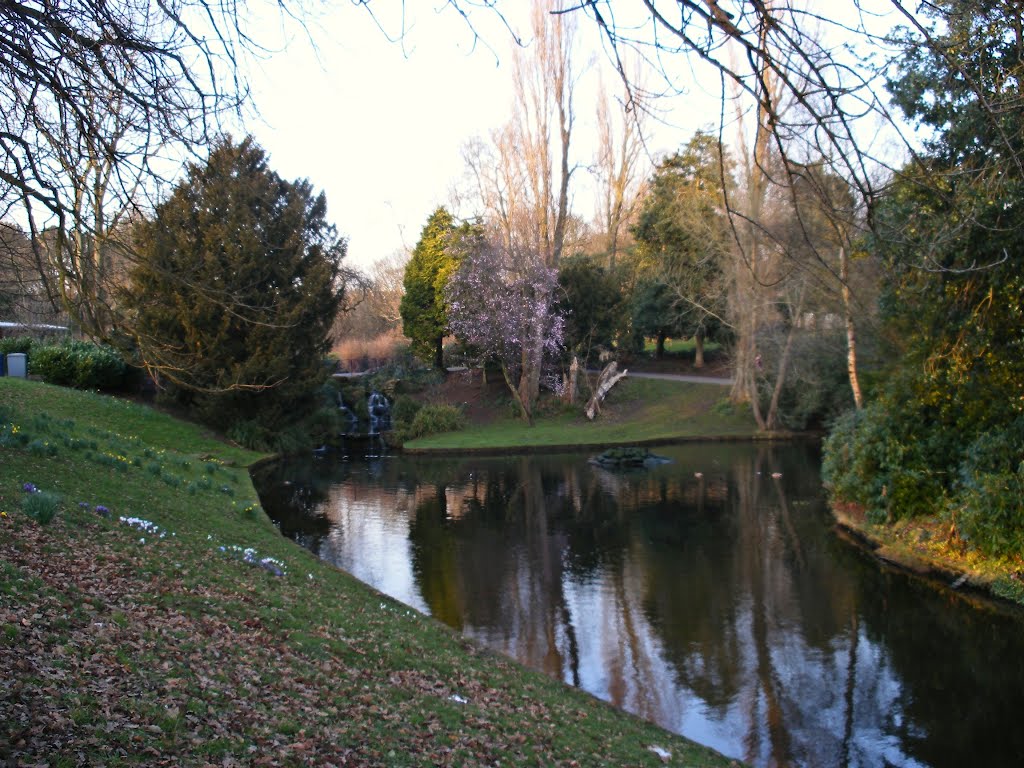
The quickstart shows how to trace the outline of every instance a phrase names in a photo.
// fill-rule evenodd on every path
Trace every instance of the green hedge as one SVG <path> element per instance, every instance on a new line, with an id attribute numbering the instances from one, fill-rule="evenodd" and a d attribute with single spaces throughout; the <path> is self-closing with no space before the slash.
<path id="1" fill-rule="evenodd" d="M 119 353 L 108 346 L 82 341 L 67 341 L 56 345 L 33 344 L 29 357 L 29 372 L 52 384 L 90 390 L 115 390 L 123 388 L 127 381 L 129 369 Z"/>
<path id="2" fill-rule="evenodd" d="M 0 355 L 4 355 L 14 353 L 22 353 L 26 354 L 30 353 L 31 349 L 36 342 L 30 336 L 19 336 L 17 337 L 0 338 Z"/>

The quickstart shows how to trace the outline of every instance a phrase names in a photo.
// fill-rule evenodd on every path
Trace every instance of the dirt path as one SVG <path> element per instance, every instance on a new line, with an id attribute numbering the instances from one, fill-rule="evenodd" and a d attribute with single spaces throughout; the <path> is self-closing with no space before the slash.
<path id="1" fill-rule="evenodd" d="M 725 387 L 732 387 L 732 380 L 726 377 L 716 376 L 697 376 L 690 374 L 661 374 L 649 373 L 645 371 L 635 371 L 627 366 L 628 375 L 636 379 L 661 379 L 665 381 L 682 381 L 691 384 L 719 384 Z M 596 376 L 602 372 L 589 370 L 586 372 Z"/>
<path id="2" fill-rule="evenodd" d="M 733 383 L 733 378 L 683 374 L 663 373 L 654 373 L 629 370 L 628 376 L 636 378 L 644 378 L 676 381 L 690 383 L 696 383 L 715 384 L 725 386 L 731 386 Z"/>

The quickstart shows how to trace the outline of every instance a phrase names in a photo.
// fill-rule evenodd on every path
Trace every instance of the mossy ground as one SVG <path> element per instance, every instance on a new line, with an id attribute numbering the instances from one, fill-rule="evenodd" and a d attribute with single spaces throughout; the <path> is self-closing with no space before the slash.
<path id="1" fill-rule="evenodd" d="M 986 555 L 970 547 L 957 534 L 953 521 L 942 515 L 906 519 L 887 524 L 872 524 L 855 505 L 836 504 L 833 511 L 840 526 L 853 533 L 879 558 L 925 577 L 941 581 L 958 589 L 971 590 L 1024 606 L 1024 556 L 1000 557 Z"/>

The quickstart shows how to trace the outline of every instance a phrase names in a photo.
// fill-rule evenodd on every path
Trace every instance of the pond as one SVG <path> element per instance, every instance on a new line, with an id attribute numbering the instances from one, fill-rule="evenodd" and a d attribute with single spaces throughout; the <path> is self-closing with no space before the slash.
<path id="1" fill-rule="evenodd" d="M 395 455 L 369 461 L 313 460 L 278 464 L 255 477 L 264 507 L 286 535 L 365 582 L 495 649 L 662 726 L 757 766 L 943 766 L 1024 764 L 1024 620 L 1018 612 L 979 603 L 880 566 L 835 535 L 823 500 L 817 446 L 708 443 L 658 448 L 672 462 L 644 470 L 617 472 L 588 464 L 589 454 L 432 458 Z"/>

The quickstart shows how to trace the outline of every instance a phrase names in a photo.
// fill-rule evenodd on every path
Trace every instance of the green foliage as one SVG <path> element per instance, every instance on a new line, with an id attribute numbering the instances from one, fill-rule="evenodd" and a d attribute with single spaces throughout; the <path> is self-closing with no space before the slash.
<path id="1" fill-rule="evenodd" d="M 436 434 L 460 431 L 465 427 L 465 418 L 460 409 L 454 406 L 446 404 L 427 404 L 418 410 L 407 430 L 403 431 L 403 438 L 409 440 Z"/>
<path id="2" fill-rule="evenodd" d="M 129 369 L 120 353 L 110 347 L 82 341 L 69 340 L 57 345 L 33 344 L 29 364 L 30 373 L 39 376 L 48 383 L 83 389 L 112 391 L 122 389 L 126 383 Z"/>
<path id="3" fill-rule="evenodd" d="M 853 406 L 853 399 L 846 364 L 844 343 L 846 338 L 840 334 L 812 333 L 801 333 L 794 337 L 790 363 L 779 402 L 779 422 L 787 429 L 802 430 L 812 427 L 820 427 L 831 422 Z M 765 399 L 770 398 L 770 393 L 765 392 Z M 772 362 L 778 357 L 772 356 Z"/>
<path id="4" fill-rule="evenodd" d="M 844 419 L 826 445 L 825 468 L 835 497 L 862 503 L 874 519 L 948 511 L 969 543 L 988 553 L 1024 552 L 1021 463 L 1024 459 L 1024 259 L 1018 239 L 1024 223 L 1024 179 L 1019 162 L 1024 115 L 1019 105 L 1024 49 L 1005 22 L 1003 5 L 941 1 L 927 6 L 935 23 L 937 46 L 922 44 L 915 32 L 905 32 L 904 55 L 888 88 L 908 117 L 934 129 L 927 156 L 907 168 L 874 210 L 874 235 L 867 245 L 883 258 L 887 273 L 881 301 L 882 318 L 890 335 L 892 363 L 876 404 L 855 420 Z"/>
<path id="5" fill-rule="evenodd" d="M 961 535 L 986 554 L 1007 554 L 1024 552 L 1024 416 L 1003 429 L 982 434 L 966 449 L 960 468 L 959 494 L 950 502 L 961 527 Z"/>
<path id="6" fill-rule="evenodd" d="M 405 269 L 403 280 L 404 292 L 400 305 L 404 333 L 411 341 L 414 354 L 439 368 L 444 367 L 442 341 L 448 330 L 448 314 L 445 299 L 445 289 L 449 278 L 458 267 L 458 240 L 469 231 L 469 225 L 457 226 L 454 218 L 444 207 L 439 207 L 430 216 L 422 231 L 421 236 Z"/>
<path id="7" fill-rule="evenodd" d="M 412 424 L 415 417 L 422 408 L 422 404 L 408 395 L 400 395 L 395 400 L 391 408 L 391 414 L 392 422 L 396 429 L 399 429 Z"/>
<path id="8" fill-rule="evenodd" d="M 559 269 L 558 280 L 560 291 L 558 310 L 566 319 L 564 343 L 567 348 L 584 357 L 588 357 L 596 347 L 611 348 L 619 328 L 622 298 L 615 276 L 588 257 L 580 255 L 563 258 Z"/>
<path id="9" fill-rule="evenodd" d="M 884 403 L 875 403 L 859 412 L 850 412 L 838 419 L 824 446 L 823 481 L 834 497 L 862 505 L 873 522 L 887 522 L 902 518 L 935 513 L 943 506 L 948 482 L 948 467 L 952 466 L 949 454 L 953 446 L 939 434 L 930 433 L 924 414 L 907 409 L 895 418 Z"/>
<path id="10" fill-rule="evenodd" d="M 205 166 L 190 165 L 187 176 L 138 233 L 142 257 L 131 274 L 131 284 L 123 299 L 134 315 L 133 330 L 141 359 L 158 374 L 168 396 L 206 423 L 221 429 L 249 420 L 260 426 L 264 434 L 272 434 L 296 422 L 320 405 L 315 393 L 328 373 L 321 363 L 329 347 L 329 333 L 343 294 L 341 263 L 347 246 L 326 219 L 326 199 L 303 180 L 288 182 L 269 169 L 264 151 L 249 137 L 237 145 L 226 139 L 215 145 Z M 263 438 L 245 444 L 267 444 Z"/>
<path id="11" fill-rule="evenodd" d="M 649 277 L 641 280 L 634 291 L 630 302 L 631 327 L 633 338 L 632 349 L 637 350 L 642 349 L 646 337 L 655 337 L 657 341 L 657 353 L 659 357 L 663 354 L 665 339 L 672 336 L 687 335 L 681 316 L 676 310 L 676 299 L 669 285 L 662 279 L 655 277 Z"/>
<path id="12" fill-rule="evenodd" d="M 0 355 L 4 355 L 12 353 L 20 353 L 29 354 L 34 344 L 34 339 L 28 336 L 21 336 L 17 337 L 0 338 Z"/>
<path id="13" fill-rule="evenodd" d="M 1019 577 L 1015 578 L 1007 576 L 1002 576 L 995 579 L 991 585 L 991 590 L 994 595 L 1009 601 L 1024 605 L 1024 582 Z"/>
<path id="14" fill-rule="evenodd" d="M 242 420 L 231 426 L 226 435 L 233 441 L 249 450 L 286 455 L 307 452 L 313 445 L 310 433 L 302 424 L 278 430 L 273 430 L 254 420 Z"/>
<path id="15" fill-rule="evenodd" d="M 1024 552 L 1024 461 L 1014 472 L 988 473 L 975 477 L 960 497 L 959 520 L 963 537 L 985 554 L 1016 554 Z"/>
<path id="16" fill-rule="evenodd" d="M 723 308 L 722 259 L 729 249 L 731 233 L 724 211 L 724 190 L 732 185 L 730 161 L 714 135 L 698 130 L 683 150 L 663 159 L 656 169 L 633 230 L 637 243 L 638 277 L 632 303 L 634 335 L 658 337 L 661 341 L 666 336 L 714 335 L 720 325 L 718 318 Z"/>
<path id="17" fill-rule="evenodd" d="M 41 525 L 48 525 L 58 513 L 61 502 L 61 496 L 48 491 L 35 491 L 37 492 L 26 493 L 21 502 L 22 511 Z"/>

